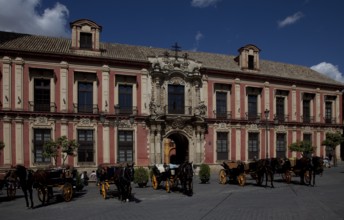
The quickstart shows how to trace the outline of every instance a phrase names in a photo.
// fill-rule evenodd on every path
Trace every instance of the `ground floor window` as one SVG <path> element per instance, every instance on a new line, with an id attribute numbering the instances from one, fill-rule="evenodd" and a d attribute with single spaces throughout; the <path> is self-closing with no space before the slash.
<path id="1" fill-rule="evenodd" d="M 43 157 L 44 143 L 47 141 L 51 140 L 51 129 L 34 129 L 34 137 L 33 144 L 34 162 L 37 163 L 50 163 L 51 160 L 52 159 Z"/>
<path id="2" fill-rule="evenodd" d="M 217 160 L 228 160 L 228 133 L 226 132 L 217 132 Z"/>
<path id="3" fill-rule="evenodd" d="M 125 131 L 122 130 L 118 131 L 118 162 L 133 162 L 133 131 Z"/>
<path id="4" fill-rule="evenodd" d="M 258 159 L 259 157 L 259 133 L 248 133 L 248 159 L 251 160 Z"/>
<path id="5" fill-rule="evenodd" d="M 276 157 L 285 158 L 286 156 L 286 134 L 277 134 L 276 137 Z"/>
<path id="6" fill-rule="evenodd" d="M 94 131 L 92 130 L 87 130 L 81 129 L 77 131 L 78 136 L 77 139 L 79 145 L 78 150 L 78 162 L 94 162 Z"/>

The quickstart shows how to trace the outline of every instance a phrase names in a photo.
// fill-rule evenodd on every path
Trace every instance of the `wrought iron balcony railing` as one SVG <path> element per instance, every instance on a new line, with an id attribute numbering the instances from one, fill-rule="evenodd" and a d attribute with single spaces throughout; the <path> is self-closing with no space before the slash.
<path id="1" fill-rule="evenodd" d="M 114 106 L 115 110 L 115 114 L 118 115 L 137 115 L 138 111 L 137 106 L 124 106 L 116 105 Z"/>
<path id="2" fill-rule="evenodd" d="M 44 103 L 40 103 L 32 101 L 29 101 L 29 111 L 42 112 L 56 112 L 56 108 L 57 108 L 56 104 L 54 102 Z"/>
<path id="3" fill-rule="evenodd" d="M 301 121 L 304 123 L 314 123 L 314 116 L 301 116 Z"/>
<path id="4" fill-rule="evenodd" d="M 227 120 L 232 118 L 231 111 L 218 111 L 214 110 L 213 113 L 214 113 L 214 117 L 217 119 Z"/>
<path id="5" fill-rule="evenodd" d="M 167 114 L 185 115 L 191 115 L 193 114 L 193 110 L 191 106 L 176 106 L 174 107 L 167 105 L 165 106 L 164 107 L 164 113 Z"/>
<path id="6" fill-rule="evenodd" d="M 324 122 L 327 124 L 336 124 L 336 117 L 324 117 Z"/>
<path id="7" fill-rule="evenodd" d="M 98 105 L 96 104 L 83 104 L 73 103 L 74 111 L 74 113 L 88 113 L 97 114 L 99 111 Z"/>

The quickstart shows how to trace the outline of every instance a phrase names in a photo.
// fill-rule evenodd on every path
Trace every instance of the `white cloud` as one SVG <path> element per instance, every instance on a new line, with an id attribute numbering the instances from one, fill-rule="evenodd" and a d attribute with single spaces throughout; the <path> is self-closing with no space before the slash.
<path id="1" fill-rule="evenodd" d="M 304 17 L 304 14 L 301 12 L 296 12 L 296 13 L 292 15 L 287 17 L 283 20 L 282 21 L 278 21 L 278 26 L 281 28 L 286 27 L 284 26 L 290 25 L 295 23 L 303 17 Z"/>
<path id="2" fill-rule="evenodd" d="M 66 37 L 70 37 L 69 30 L 70 29 L 66 29 L 69 12 L 66 6 L 61 4 L 57 2 L 53 8 L 46 8 L 40 15 L 37 9 L 41 4 L 41 0 L 0 0 L 0 30 L 5 31 L 25 33 L 49 36 Z"/>
<path id="3" fill-rule="evenodd" d="M 199 44 L 201 40 L 204 36 L 200 31 L 198 31 L 195 36 L 195 44 L 193 49 L 190 50 L 195 51 L 199 50 L 198 49 Z"/>
<path id="4" fill-rule="evenodd" d="M 221 1 L 222 0 L 192 0 L 191 5 L 194 7 L 204 8 L 210 6 L 216 6 L 217 3 Z"/>
<path id="5" fill-rule="evenodd" d="M 322 62 L 318 64 L 311 67 L 310 68 L 331 78 L 337 81 L 342 82 L 344 83 L 344 79 L 343 75 L 339 70 L 338 66 L 336 66 L 330 63 L 324 62 Z"/>

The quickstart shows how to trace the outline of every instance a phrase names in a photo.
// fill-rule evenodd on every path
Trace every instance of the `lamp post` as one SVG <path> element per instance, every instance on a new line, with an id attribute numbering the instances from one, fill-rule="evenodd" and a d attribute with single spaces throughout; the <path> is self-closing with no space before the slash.
<path id="1" fill-rule="evenodd" d="M 268 144 L 268 125 L 269 111 L 267 108 L 264 112 L 266 121 L 266 144 L 265 142 L 266 148 L 266 158 L 267 160 L 269 156 L 268 149 L 269 151 L 268 147 L 269 149 Z"/>

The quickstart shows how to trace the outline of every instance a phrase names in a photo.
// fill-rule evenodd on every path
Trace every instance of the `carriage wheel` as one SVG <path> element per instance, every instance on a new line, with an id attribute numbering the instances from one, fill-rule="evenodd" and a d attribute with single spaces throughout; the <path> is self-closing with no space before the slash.
<path id="1" fill-rule="evenodd" d="M 101 194 L 104 199 L 108 198 L 107 197 L 107 193 L 108 189 L 106 182 L 102 182 L 101 185 Z"/>
<path id="2" fill-rule="evenodd" d="M 169 194 L 171 191 L 170 184 L 171 186 L 170 181 L 168 178 L 165 182 L 166 190 Z"/>
<path id="3" fill-rule="evenodd" d="M 71 184 L 67 182 L 67 183 L 64 184 L 63 189 L 63 197 L 65 202 L 67 202 L 71 201 L 73 193 L 73 189 L 72 184 Z"/>
<path id="4" fill-rule="evenodd" d="M 220 184 L 226 184 L 227 182 L 227 177 L 226 173 L 224 169 L 221 169 L 219 173 L 219 180 Z"/>
<path id="5" fill-rule="evenodd" d="M 44 204 L 44 203 L 49 201 L 48 188 L 46 187 L 39 187 L 38 189 L 37 187 L 37 192 L 39 201 L 43 204 Z M 45 195 L 45 201 L 44 198 L 44 193 Z"/>
<path id="6" fill-rule="evenodd" d="M 16 194 L 16 187 L 14 183 L 9 183 L 8 187 L 7 188 L 7 197 L 11 200 L 13 200 L 15 198 Z"/>
<path id="7" fill-rule="evenodd" d="M 238 183 L 240 186 L 244 186 L 246 182 L 246 178 L 244 174 L 240 174 L 237 178 Z"/>
<path id="8" fill-rule="evenodd" d="M 153 189 L 157 190 L 159 185 L 157 178 L 153 173 L 152 180 L 151 179 L 152 183 Z"/>
<path id="9" fill-rule="evenodd" d="M 304 180 L 305 184 L 310 184 L 310 172 L 308 171 L 306 171 L 304 175 Z"/>

